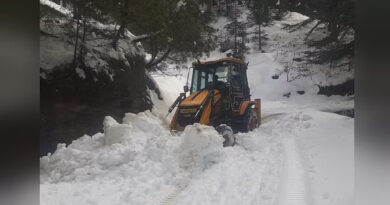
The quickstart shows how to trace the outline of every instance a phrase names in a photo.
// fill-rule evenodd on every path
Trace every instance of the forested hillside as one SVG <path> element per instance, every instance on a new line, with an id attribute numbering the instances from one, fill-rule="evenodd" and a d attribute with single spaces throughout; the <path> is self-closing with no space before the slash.
<path id="1" fill-rule="evenodd" d="M 146 90 L 155 88 L 154 81 L 148 77 L 147 72 L 153 69 L 160 63 L 166 59 L 174 52 L 176 57 L 183 60 L 198 56 L 212 48 L 211 34 L 212 30 L 209 26 L 211 11 L 209 5 L 196 1 L 189 1 L 184 3 L 179 1 L 141 1 L 119 0 L 86 1 L 82 0 L 58 1 L 40 0 L 41 9 L 40 24 L 41 35 L 40 39 L 41 73 L 41 136 L 46 140 L 40 140 L 46 143 L 40 147 L 53 147 L 58 141 L 70 142 L 69 136 L 79 136 L 85 133 L 93 133 L 100 130 L 100 123 L 104 116 L 111 115 L 120 120 L 126 112 L 136 113 L 152 108 L 152 103 Z"/>

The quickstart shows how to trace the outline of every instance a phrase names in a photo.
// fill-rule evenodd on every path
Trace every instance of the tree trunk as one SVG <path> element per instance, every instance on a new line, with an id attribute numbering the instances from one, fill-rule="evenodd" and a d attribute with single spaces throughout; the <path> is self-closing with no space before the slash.
<path id="1" fill-rule="evenodd" d="M 229 15 L 229 4 L 228 0 L 225 0 L 226 8 L 226 17 L 230 16 Z"/>
<path id="2" fill-rule="evenodd" d="M 79 19 L 77 19 L 76 34 L 76 38 L 74 52 L 73 64 L 76 64 L 77 60 L 77 52 L 78 44 L 79 28 Z"/>
<path id="3" fill-rule="evenodd" d="M 121 34 L 123 34 L 125 29 L 127 25 L 128 19 L 128 10 L 129 0 L 125 0 L 123 5 L 120 10 L 120 23 L 121 23 L 119 28 L 115 35 L 113 40 L 112 45 L 115 50 L 117 50 L 117 47 L 119 39 Z"/>
<path id="4" fill-rule="evenodd" d="M 318 21 L 318 22 L 306 35 L 305 40 L 304 38 L 305 42 L 311 34 L 322 22 L 323 21 Z"/>
<path id="5" fill-rule="evenodd" d="M 261 22 L 259 22 L 258 27 L 259 39 L 259 43 L 258 41 L 259 45 L 258 43 L 259 49 L 260 51 L 262 48 L 261 43 L 262 45 L 261 38 Z"/>
<path id="6" fill-rule="evenodd" d="M 122 20 L 121 24 L 117 32 L 116 31 L 116 35 L 115 35 L 113 40 L 112 45 L 115 50 L 117 50 L 117 47 L 118 41 L 120 37 L 120 36 L 124 31 L 126 24 L 124 20 Z"/>
<path id="7" fill-rule="evenodd" d="M 338 38 L 340 31 L 338 26 L 337 23 L 333 22 L 330 22 L 329 24 L 329 28 L 330 34 L 329 39 L 332 41 L 337 41 L 338 39 Z"/>
<path id="8" fill-rule="evenodd" d="M 251 6 L 252 1 L 251 0 L 247 0 L 247 7 L 250 8 L 251 8 L 252 4 Z"/>
<path id="9" fill-rule="evenodd" d="M 269 14 L 268 1 L 268 0 L 265 0 L 264 3 L 263 8 L 264 8 L 263 12 L 264 20 L 267 24 L 268 20 Z"/>
<path id="10" fill-rule="evenodd" d="M 151 68 L 151 67 L 155 66 L 160 63 L 167 57 L 168 57 L 169 52 L 170 54 L 171 49 L 172 48 L 168 47 L 167 51 L 158 59 L 153 62 L 149 62 L 148 65 L 147 63 L 145 67 L 147 68 Z"/>
<path id="11" fill-rule="evenodd" d="M 150 60 L 147 64 L 147 65 L 152 63 L 155 59 L 157 56 L 158 52 L 154 42 L 152 40 L 151 45 L 152 43 L 151 48 L 151 55 L 152 55 Z"/>
<path id="12" fill-rule="evenodd" d="M 81 45 L 79 56 L 79 61 L 82 62 L 85 60 L 83 58 L 85 50 L 85 45 L 86 29 L 86 20 L 84 17 L 83 22 L 83 35 L 81 41 L 82 42 Z"/>

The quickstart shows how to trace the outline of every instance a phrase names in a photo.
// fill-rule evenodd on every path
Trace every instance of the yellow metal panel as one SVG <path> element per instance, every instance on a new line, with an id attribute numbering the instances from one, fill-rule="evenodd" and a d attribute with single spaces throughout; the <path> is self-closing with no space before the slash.
<path id="1" fill-rule="evenodd" d="M 195 113 L 197 110 L 197 108 L 190 108 L 188 109 L 180 109 L 180 113 L 184 113 L 182 114 L 189 113 Z"/>
<path id="2" fill-rule="evenodd" d="M 193 93 L 190 95 L 180 103 L 180 106 L 200 106 L 201 104 L 205 99 L 208 93 L 208 90 L 204 90 L 202 91 L 197 91 Z M 185 114 L 196 112 L 197 108 L 182 108 L 182 109 L 178 109 L 175 113 L 174 117 L 173 117 L 170 125 L 170 129 L 173 130 L 184 130 L 184 127 L 179 126 L 177 122 L 177 118 L 179 114 Z M 210 117 L 212 108 L 211 101 L 212 100 L 209 100 L 203 110 L 201 114 L 200 120 L 199 123 L 202 124 L 209 125 L 210 123 Z M 221 95 L 220 91 L 215 89 L 213 92 L 214 92 L 214 102 L 216 102 L 221 99 Z M 197 95 L 196 97 L 194 96 Z"/>
<path id="3" fill-rule="evenodd" d="M 203 101 L 204 101 L 207 96 L 208 92 L 208 90 L 205 90 L 201 91 L 197 91 L 193 93 L 184 99 L 180 104 L 180 106 L 200 106 Z M 214 90 L 214 96 L 215 94 L 214 100 L 219 99 L 221 95 L 220 94 L 219 90 Z M 202 93 L 199 93 L 200 92 Z"/>
<path id="4" fill-rule="evenodd" d="M 244 114 L 247 107 L 252 104 L 256 104 L 255 103 L 254 101 L 244 101 L 242 102 L 241 102 L 239 111 L 239 115 L 243 115 Z"/>
<path id="5" fill-rule="evenodd" d="M 170 130 L 172 130 L 176 129 L 177 119 L 178 115 L 178 111 L 177 109 L 172 119 L 169 128 L 170 126 Z"/>
<path id="6" fill-rule="evenodd" d="M 197 91 L 193 93 L 183 100 L 180 104 L 180 106 L 198 106 L 203 102 L 206 97 L 208 93 L 207 89 L 202 91 Z M 194 96 L 197 95 L 196 97 Z M 200 92 L 202 93 L 199 93 Z"/>
<path id="7" fill-rule="evenodd" d="M 243 101 L 240 105 L 240 109 L 239 114 L 242 115 L 244 114 L 247 107 L 253 105 L 255 105 L 255 109 L 259 124 L 261 123 L 261 103 L 260 99 L 256 99 L 253 101 Z"/>
<path id="8" fill-rule="evenodd" d="M 210 99 L 203 111 L 199 122 L 201 124 L 209 125 L 210 121 L 211 107 L 211 101 Z"/>
<path id="9" fill-rule="evenodd" d="M 261 100 L 259 99 L 255 99 L 255 104 L 256 102 L 255 107 L 257 116 L 259 124 L 261 124 Z"/>

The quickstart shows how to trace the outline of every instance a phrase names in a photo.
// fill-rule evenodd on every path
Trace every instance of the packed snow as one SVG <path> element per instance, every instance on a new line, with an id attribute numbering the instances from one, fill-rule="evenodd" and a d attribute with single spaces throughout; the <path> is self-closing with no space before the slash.
<path id="1" fill-rule="evenodd" d="M 172 71 L 175 75 L 169 75 L 157 72 L 150 74 L 159 85 L 163 101 L 159 100 L 154 92 L 150 92 L 154 105 L 153 110 L 137 114 L 127 113 L 122 124 L 107 116 L 102 124 L 104 133 L 98 133 L 92 136 L 85 135 L 68 145 L 60 144 L 55 152 L 40 159 L 40 200 L 42 205 L 92 204 L 101 205 L 187 204 L 234 205 L 238 204 L 291 205 L 344 205 L 353 203 L 353 187 L 354 119 L 333 113 L 338 110 L 353 109 L 354 105 L 353 98 L 348 96 L 318 96 L 309 77 L 293 83 L 281 79 L 275 80 L 270 77 L 284 67 L 273 51 L 262 53 L 253 49 L 247 56 L 249 81 L 252 98 L 262 98 L 262 125 L 250 133 L 236 133 L 237 143 L 234 147 L 222 147 L 223 139 L 212 127 L 196 124 L 188 126 L 180 133 L 170 133 L 168 126 L 172 114 L 166 117 L 167 107 L 175 100 L 186 81 L 188 70 Z M 291 13 L 283 19 L 293 24 L 306 18 L 298 13 Z M 282 32 L 274 25 L 267 28 L 271 35 Z M 225 55 L 216 51 L 211 53 L 209 59 L 219 58 Z M 221 18 L 214 26 L 226 24 L 227 19 Z M 294 93 L 304 88 L 306 92 L 303 96 Z M 290 98 L 282 97 L 287 91 L 292 93 Z M 349 77 L 345 75 L 337 77 L 336 81 Z"/>

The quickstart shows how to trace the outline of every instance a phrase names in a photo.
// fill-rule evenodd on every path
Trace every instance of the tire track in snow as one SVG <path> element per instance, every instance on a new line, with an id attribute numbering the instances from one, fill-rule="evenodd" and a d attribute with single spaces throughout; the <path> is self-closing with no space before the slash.
<path id="1" fill-rule="evenodd" d="M 174 191 L 167 195 L 161 200 L 160 200 L 158 204 L 161 205 L 169 205 L 174 204 L 176 198 L 184 189 L 188 187 L 189 183 L 188 181 L 187 183 L 179 185 Z"/>
<path id="2" fill-rule="evenodd" d="M 308 188 L 306 183 L 304 167 L 302 163 L 301 158 L 297 149 L 297 146 L 294 138 L 285 139 L 284 145 L 285 149 L 285 166 L 284 187 L 283 186 L 284 191 L 281 202 L 281 204 L 286 205 L 305 205 L 309 204 L 308 201 Z"/>

